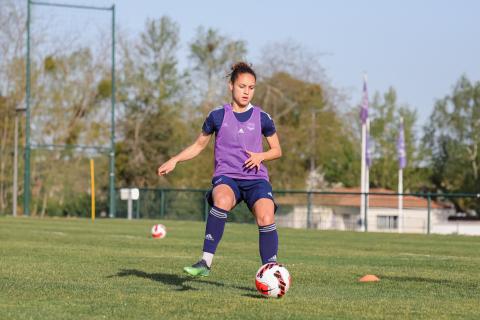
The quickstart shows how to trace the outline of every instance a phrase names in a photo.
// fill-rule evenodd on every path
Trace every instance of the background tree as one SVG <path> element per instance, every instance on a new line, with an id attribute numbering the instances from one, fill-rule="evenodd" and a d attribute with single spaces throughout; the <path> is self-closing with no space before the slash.
<path id="1" fill-rule="evenodd" d="M 285 72 L 279 72 L 271 77 L 263 79 L 258 85 L 258 91 L 255 99 L 274 119 L 284 152 L 283 156 L 271 167 L 272 181 L 278 187 L 290 189 L 305 189 L 308 178 L 312 171 L 318 172 L 325 180 L 323 185 L 317 183 L 316 188 L 325 188 L 329 184 L 340 182 L 349 185 L 354 182 L 349 175 L 352 171 L 348 169 L 355 163 L 349 158 L 354 157 L 353 144 L 349 135 L 335 109 L 327 103 L 322 85 L 301 80 Z"/>
<path id="2" fill-rule="evenodd" d="M 411 109 L 406 105 L 399 105 L 397 101 L 397 95 L 395 89 L 391 87 L 384 95 L 382 100 L 379 94 L 375 94 L 373 101 L 370 105 L 371 115 L 370 134 L 372 142 L 374 146 L 372 165 L 370 169 L 370 183 L 372 187 L 380 187 L 393 190 L 397 190 L 398 186 L 398 172 L 399 166 L 396 145 L 399 132 L 400 117 L 403 117 L 404 123 L 404 133 L 407 157 L 407 166 L 404 170 L 404 192 L 417 191 L 425 186 L 426 176 L 425 170 L 421 168 L 423 156 L 416 141 L 415 123 L 417 118 L 416 111 Z"/>
<path id="3" fill-rule="evenodd" d="M 480 144 L 480 82 L 471 82 L 466 76 L 462 76 L 455 85 L 451 94 L 437 101 L 428 123 L 425 127 L 423 140 L 428 154 L 428 164 L 432 169 L 431 181 L 437 191 L 448 193 L 453 192 L 469 193 L 478 193 L 480 186 L 480 156 L 479 152 Z M 467 212 L 478 215 L 480 207 L 480 201 L 466 198 L 452 198 L 458 211 Z"/>
<path id="4" fill-rule="evenodd" d="M 283 188 L 316 189 L 324 189 L 338 184 L 350 186 L 355 185 L 359 164 L 353 159 L 358 158 L 354 145 L 354 136 L 348 122 L 348 117 L 343 110 L 342 97 L 331 86 L 320 63 L 322 54 L 310 51 L 292 39 L 286 42 L 268 44 L 263 48 L 260 63 L 258 67 L 260 78 L 257 95 L 255 101 L 271 114 L 276 123 L 282 145 L 285 151 L 283 157 L 272 166 L 273 182 Z"/>
<path id="5" fill-rule="evenodd" d="M 85 174 L 88 170 L 88 158 L 96 159 L 97 175 L 105 179 L 99 179 L 98 188 L 106 188 L 108 181 L 108 156 L 102 156 L 96 151 L 84 152 L 76 146 L 86 146 L 107 147 L 109 142 L 110 96 L 111 85 L 108 67 L 98 55 L 93 55 L 89 48 L 79 48 L 67 53 L 46 56 L 40 65 L 36 57 L 33 64 L 38 70 L 38 75 L 32 80 L 31 111 L 31 143 L 38 146 L 32 150 L 31 172 L 32 180 L 32 214 L 45 214 L 48 206 L 50 213 L 84 214 L 83 205 L 88 202 L 89 179 L 85 179 Z M 43 145 L 53 145 L 66 146 L 65 148 L 40 147 Z"/>
<path id="6" fill-rule="evenodd" d="M 1 2 L 0 19 L 0 133 L 0 212 L 11 212 L 11 206 L 13 179 L 13 159 L 14 125 L 15 109 L 19 107 L 24 107 L 25 76 L 23 72 L 17 72 L 25 69 L 25 65 L 23 57 L 24 47 L 24 40 L 23 36 L 26 29 L 26 17 L 23 4 L 10 0 L 5 0 Z M 24 135 L 23 136 L 22 116 L 19 114 L 19 147 L 21 148 Z M 20 151 L 19 158 L 19 175 L 22 173 L 21 149 Z M 19 195 L 23 194 L 23 185 L 19 180 Z"/>
<path id="7" fill-rule="evenodd" d="M 243 41 L 229 39 L 227 36 L 222 35 L 216 30 L 199 27 L 195 37 L 190 45 L 190 53 L 189 58 L 193 65 L 192 82 L 198 92 L 200 100 L 200 111 L 204 114 L 212 109 L 212 107 L 224 102 L 226 98 L 231 99 L 225 87 L 228 80 L 226 76 L 229 71 L 232 64 L 236 62 L 244 59 L 247 52 L 245 44 Z"/>
<path id="8" fill-rule="evenodd" d="M 180 150 L 180 146 L 185 145 L 185 123 L 181 120 L 184 112 L 180 97 L 182 76 L 178 70 L 177 54 L 179 41 L 179 26 L 168 17 L 163 17 L 157 20 L 148 20 L 138 42 L 132 43 L 127 41 L 122 47 L 122 64 L 119 89 L 119 102 L 122 107 L 122 114 L 119 120 L 119 126 L 123 136 L 117 144 L 117 158 L 118 184 L 133 185 L 140 187 L 153 186 L 160 184 L 169 185 L 168 178 L 160 179 L 156 176 L 156 169 L 159 164 Z"/>

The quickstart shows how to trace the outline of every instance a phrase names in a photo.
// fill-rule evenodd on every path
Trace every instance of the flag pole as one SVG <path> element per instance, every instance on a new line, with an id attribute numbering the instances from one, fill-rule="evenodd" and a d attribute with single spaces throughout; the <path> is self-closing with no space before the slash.
<path id="1" fill-rule="evenodd" d="M 403 231 L 404 226 L 403 207 L 403 170 L 404 169 L 400 168 L 398 174 L 398 194 L 399 192 L 398 199 L 398 216 L 399 216 L 398 220 L 398 224 L 399 232 L 402 233 Z"/>
<path id="2" fill-rule="evenodd" d="M 361 191 L 360 207 L 361 225 L 361 231 L 365 232 L 368 228 L 367 222 L 366 201 L 365 187 L 366 183 L 366 149 L 367 131 L 368 109 L 368 100 L 367 79 L 367 75 L 365 72 L 363 79 L 364 80 L 363 87 L 363 95 L 361 107 L 360 112 L 360 118 L 362 123 L 361 150 L 361 181 L 360 185 Z"/>
<path id="3" fill-rule="evenodd" d="M 365 218 L 368 214 L 369 208 L 369 170 L 371 163 L 371 158 L 369 146 L 370 142 L 370 119 L 367 119 L 366 124 L 366 137 L 368 137 L 368 139 L 366 139 L 365 152 L 366 162 L 366 166 L 365 189 L 366 196 L 365 203 L 366 210 L 365 211 Z"/>
<path id="4" fill-rule="evenodd" d="M 366 142 L 366 124 L 362 122 L 362 137 L 361 150 L 362 148 L 361 155 L 361 202 L 360 206 L 361 218 L 362 223 L 361 224 L 361 231 L 366 231 L 366 223 L 365 192 L 366 167 L 365 162 L 366 164 L 366 154 L 365 150 Z"/>
<path id="5" fill-rule="evenodd" d="M 400 123 L 398 139 L 397 144 L 397 148 L 399 165 L 398 178 L 398 227 L 399 233 L 404 232 L 405 224 L 403 213 L 403 169 L 406 165 L 406 154 L 404 132 L 404 122 L 403 117 L 400 117 Z"/>

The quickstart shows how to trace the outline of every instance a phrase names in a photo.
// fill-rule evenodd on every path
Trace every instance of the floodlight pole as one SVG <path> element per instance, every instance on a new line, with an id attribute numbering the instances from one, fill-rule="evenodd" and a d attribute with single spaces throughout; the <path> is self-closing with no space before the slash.
<path id="1" fill-rule="evenodd" d="M 15 217 L 17 216 L 17 204 L 18 176 L 18 114 L 16 111 L 15 115 L 14 142 L 14 170 L 13 175 L 14 173 L 13 180 L 12 211 L 12 216 Z"/>
<path id="2" fill-rule="evenodd" d="M 31 0 L 27 0 L 27 32 L 26 69 L 26 87 L 25 110 L 26 114 L 25 127 L 25 142 L 24 165 L 24 206 L 24 210 L 23 214 L 27 216 L 30 215 L 30 153 L 31 149 L 30 140 L 30 89 L 31 85 L 30 76 L 31 71 L 30 64 L 30 52 L 31 12 Z"/>
<path id="3" fill-rule="evenodd" d="M 311 132 L 311 138 L 310 136 L 312 147 L 312 153 L 310 157 L 310 172 L 314 172 L 316 168 L 315 162 L 316 152 L 316 115 L 317 111 L 315 109 L 312 105 L 311 110 L 312 115 Z"/>
<path id="4" fill-rule="evenodd" d="M 115 94 L 116 90 L 115 83 L 115 5 L 112 5 L 111 9 L 112 11 L 112 49 L 111 56 L 112 54 L 111 75 L 112 82 L 111 89 L 111 110 L 112 108 L 111 117 L 111 139 L 110 162 L 110 171 L 109 175 L 110 179 L 109 184 L 109 196 L 110 200 L 109 211 L 110 209 L 109 216 L 113 218 L 116 214 L 115 205 L 115 191 L 114 187 L 115 181 L 115 101 L 116 103 Z"/>

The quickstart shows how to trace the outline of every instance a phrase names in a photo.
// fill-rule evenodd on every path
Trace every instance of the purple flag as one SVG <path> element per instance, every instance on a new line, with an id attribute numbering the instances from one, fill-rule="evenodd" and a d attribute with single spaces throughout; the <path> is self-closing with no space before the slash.
<path id="1" fill-rule="evenodd" d="M 362 124 L 365 124 L 367 120 L 368 116 L 368 108 L 369 104 L 368 97 L 367 83 L 366 76 L 364 78 L 363 91 L 363 95 L 361 107 L 360 112 L 360 118 L 362 122 Z"/>
<path id="2" fill-rule="evenodd" d="M 397 150 L 399 165 L 400 169 L 406 168 L 405 167 L 407 163 L 406 154 L 405 144 L 404 133 L 403 119 L 401 119 L 399 130 L 399 133 L 397 143 Z"/>

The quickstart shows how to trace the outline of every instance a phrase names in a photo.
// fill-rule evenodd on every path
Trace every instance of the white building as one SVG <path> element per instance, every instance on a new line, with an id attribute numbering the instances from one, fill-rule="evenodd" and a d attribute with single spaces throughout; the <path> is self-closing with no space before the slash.
<path id="1" fill-rule="evenodd" d="M 281 207 L 276 216 L 276 223 L 280 226 L 298 228 L 330 229 L 341 230 L 360 230 L 360 204 L 361 200 L 358 188 L 337 188 L 329 191 L 343 194 L 312 194 L 310 201 L 310 215 L 308 208 L 308 196 L 304 194 L 294 194 L 282 196 L 276 196 L 276 201 Z M 462 221 L 464 222 L 449 221 L 448 217 L 454 215 L 455 211 L 452 206 L 439 203 L 431 200 L 430 204 L 427 199 L 414 196 L 403 196 L 403 233 L 427 233 L 430 219 L 430 233 L 480 235 L 480 222 Z M 398 197 L 393 191 L 385 189 L 370 189 L 370 193 L 382 193 L 377 195 L 369 195 L 368 204 L 367 227 L 368 231 L 383 232 L 398 232 L 399 221 Z M 430 208 L 430 218 L 428 213 Z"/>

